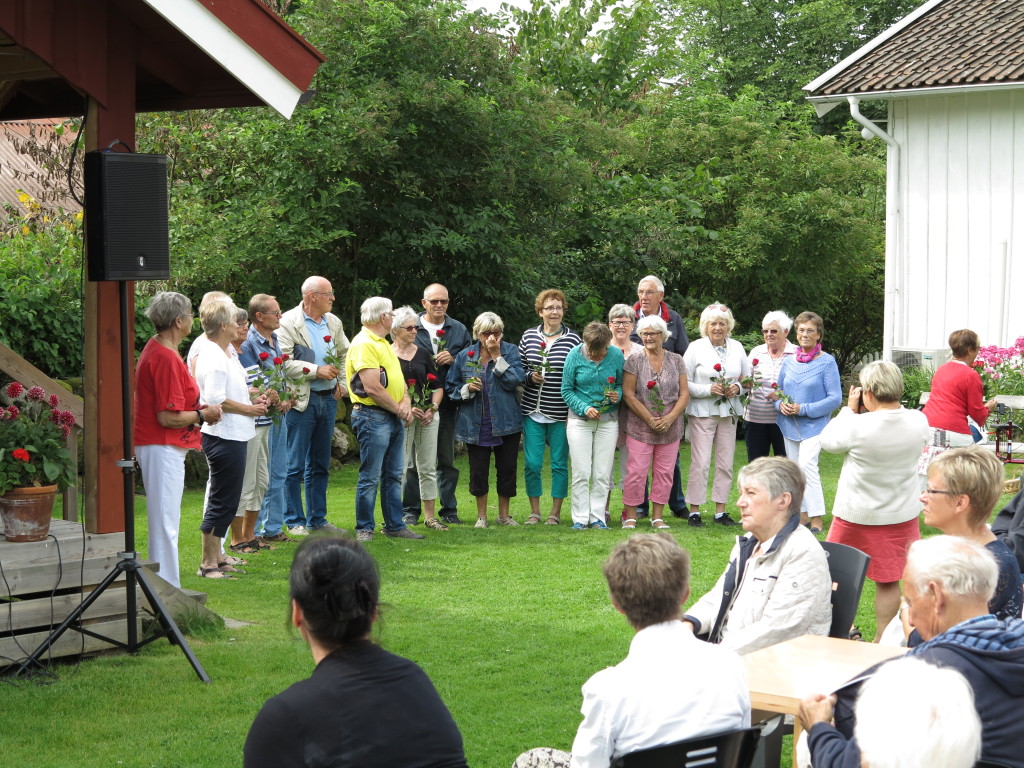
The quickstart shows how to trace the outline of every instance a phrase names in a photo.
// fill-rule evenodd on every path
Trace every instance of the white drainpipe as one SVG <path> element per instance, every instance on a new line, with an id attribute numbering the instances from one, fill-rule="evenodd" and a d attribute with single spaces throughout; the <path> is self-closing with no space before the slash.
<path id="1" fill-rule="evenodd" d="M 900 237 L 899 192 L 900 147 L 897 141 L 885 131 L 862 115 L 859 109 L 859 97 L 847 96 L 851 115 L 856 122 L 863 126 L 866 132 L 885 141 L 889 148 L 887 155 L 886 196 L 886 213 L 887 217 L 885 253 L 883 323 L 883 343 L 882 360 L 891 361 L 894 336 L 896 295 L 901 289 L 896 261 L 898 251 L 897 246 Z"/>

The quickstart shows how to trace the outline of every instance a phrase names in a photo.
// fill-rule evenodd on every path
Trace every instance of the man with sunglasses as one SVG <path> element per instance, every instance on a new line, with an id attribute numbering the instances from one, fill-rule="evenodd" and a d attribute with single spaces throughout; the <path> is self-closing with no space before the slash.
<path id="1" fill-rule="evenodd" d="M 436 283 L 426 286 L 421 303 L 425 311 L 420 314 L 420 325 L 414 342 L 434 357 L 440 380 L 445 382 L 450 365 L 457 354 L 473 342 L 466 326 L 448 315 L 449 295 L 445 286 Z M 455 492 L 459 478 L 459 471 L 455 466 L 455 423 L 457 407 L 445 393 L 438 412 L 437 475 L 440 508 L 437 515 L 447 524 L 461 524 L 462 520 L 458 517 Z M 403 499 L 403 508 L 406 525 L 416 525 L 420 516 L 419 480 L 415 465 L 407 466 Z"/>
<path id="2" fill-rule="evenodd" d="M 637 314 L 637 320 L 649 315 L 658 315 L 667 325 L 670 333 L 663 343 L 664 349 L 682 355 L 686 352 L 689 342 L 684 323 L 680 315 L 664 302 L 665 288 L 661 280 L 653 275 L 647 275 L 640 280 L 637 291 L 638 301 L 633 307 Z M 677 457 L 668 505 L 673 515 L 678 518 L 689 518 L 688 508 L 682 488 L 679 461 Z M 637 518 L 648 517 L 648 500 L 645 493 L 644 502 L 637 507 Z M 699 515 L 690 518 L 690 524 L 695 527 L 703 527 Z M 640 344 L 641 340 L 634 330 L 630 337 L 635 343 Z"/>

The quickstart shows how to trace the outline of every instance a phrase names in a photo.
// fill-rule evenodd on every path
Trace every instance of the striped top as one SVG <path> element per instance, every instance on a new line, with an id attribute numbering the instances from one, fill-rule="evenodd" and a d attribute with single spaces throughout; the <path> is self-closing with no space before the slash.
<path id="1" fill-rule="evenodd" d="M 566 357 L 571 350 L 582 343 L 581 336 L 563 325 L 565 333 L 553 342 L 549 342 L 542 332 L 542 325 L 525 331 L 519 345 L 519 350 L 526 375 L 526 381 L 521 402 L 521 411 L 525 416 L 537 412 L 555 421 L 566 421 L 568 414 L 568 408 L 561 394 L 562 373 Z M 543 361 L 541 342 L 546 343 L 547 356 L 546 361 L 551 368 L 550 372 L 544 374 L 545 381 L 541 384 L 537 384 L 532 381 L 531 372 L 540 370 Z"/>

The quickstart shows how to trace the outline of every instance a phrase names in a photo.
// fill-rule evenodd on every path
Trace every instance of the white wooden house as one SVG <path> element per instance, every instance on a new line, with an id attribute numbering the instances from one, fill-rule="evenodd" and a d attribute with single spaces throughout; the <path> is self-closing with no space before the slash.
<path id="1" fill-rule="evenodd" d="M 1024 0 L 930 0 L 804 88 L 820 116 L 841 104 L 869 132 L 888 144 L 884 357 L 905 364 L 916 360 L 941 362 L 949 332 L 964 327 L 977 331 L 983 344 L 1008 345 L 1024 333 Z M 887 101 L 888 120 L 874 123 L 860 114 L 861 101 Z"/>

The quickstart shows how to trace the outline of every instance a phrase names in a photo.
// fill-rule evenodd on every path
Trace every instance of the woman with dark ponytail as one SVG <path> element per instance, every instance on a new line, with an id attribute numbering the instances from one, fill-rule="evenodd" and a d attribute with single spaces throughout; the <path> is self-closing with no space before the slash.
<path id="1" fill-rule="evenodd" d="M 244 750 L 244 768 L 290 768 L 294 766 L 358 766 L 362 768 L 466 768 L 461 735 L 450 713 L 425 673 L 414 662 L 389 653 L 372 642 L 369 635 L 379 609 L 379 577 L 374 559 L 357 543 L 348 539 L 319 536 L 304 540 L 297 549 L 290 573 L 291 621 L 309 645 L 316 666 L 311 676 L 265 702 L 249 731 Z"/>

